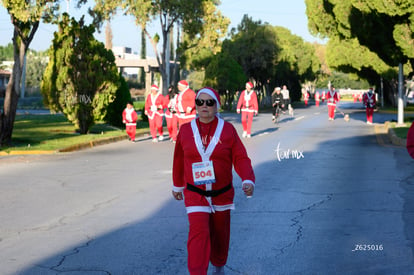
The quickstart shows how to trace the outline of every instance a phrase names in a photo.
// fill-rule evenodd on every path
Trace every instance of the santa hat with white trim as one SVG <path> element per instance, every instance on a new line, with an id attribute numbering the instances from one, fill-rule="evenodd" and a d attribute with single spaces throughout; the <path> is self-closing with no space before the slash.
<path id="1" fill-rule="evenodd" d="M 219 110 L 221 105 L 219 93 L 212 88 L 208 87 L 205 87 L 201 89 L 197 92 L 196 99 L 203 93 L 210 95 L 216 102 L 217 106 L 217 110 Z"/>
<path id="2" fill-rule="evenodd" d="M 189 85 L 187 81 L 185 80 L 180 80 L 178 83 L 178 85 L 185 86 L 183 87 L 188 87 Z"/>

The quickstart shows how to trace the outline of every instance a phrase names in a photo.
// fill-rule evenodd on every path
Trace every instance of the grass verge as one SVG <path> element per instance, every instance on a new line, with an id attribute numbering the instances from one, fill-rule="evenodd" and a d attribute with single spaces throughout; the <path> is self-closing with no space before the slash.
<path id="1" fill-rule="evenodd" d="M 1 152 L 9 153 L 13 151 L 30 151 L 55 152 L 75 145 L 88 143 L 106 139 L 127 137 L 125 129 L 119 129 L 104 123 L 98 123 L 92 127 L 89 134 L 81 135 L 77 132 L 75 126 L 70 123 L 63 115 L 55 114 L 57 115 L 17 115 L 13 132 L 12 145 L 8 147 L 2 147 Z M 148 131 L 148 123 L 139 121 L 137 125 L 137 135 Z"/>

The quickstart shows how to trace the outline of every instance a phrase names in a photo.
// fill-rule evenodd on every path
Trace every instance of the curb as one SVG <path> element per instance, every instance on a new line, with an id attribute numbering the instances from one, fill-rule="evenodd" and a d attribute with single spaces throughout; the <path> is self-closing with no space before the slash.
<path id="1" fill-rule="evenodd" d="M 126 134 L 125 136 L 121 136 L 105 138 L 106 139 L 100 139 L 70 146 L 68 147 L 56 150 L 31 150 L 33 151 L 27 150 L 16 150 L 8 152 L 0 152 L 0 156 L 23 155 L 33 155 L 50 154 L 63 153 L 76 151 L 84 149 L 90 148 L 101 145 L 119 141 L 124 140 L 129 138 Z"/>
<path id="2" fill-rule="evenodd" d="M 405 139 L 399 138 L 395 133 L 394 129 L 388 126 L 390 122 L 386 121 L 384 124 L 385 130 L 387 132 L 392 144 L 395 145 L 403 147 L 406 147 L 407 140 Z"/>
<path id="3" fill-rule="evenodd" d="M 61 149 L 54 151 L 58 153 L 63 153 L 76 151 L 89 148 L 92 148 L 96 146 L 110 143 L 119 141 L 124 140 L 130 138 L 126 135 L 124 136 L 113 137 L 102 139 L 100 139 L 83 143 L 74 145 Z"/>
<path id="4" fill-rule="evenodd" d="M 4 152 L 0 152 L 0 156 L 20 155 L 29 155 L 46 154 L 52 154 L 56 153 L 56 151 L 46 150 L 34 150 L 30 151 L 20 150 L 17 150 L 13 151 L 8 152 L 10 153 Z"/>

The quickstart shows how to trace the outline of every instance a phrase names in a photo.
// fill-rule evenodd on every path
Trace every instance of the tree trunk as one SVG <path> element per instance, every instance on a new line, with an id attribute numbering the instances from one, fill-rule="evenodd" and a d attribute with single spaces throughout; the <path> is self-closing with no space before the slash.
<path id="1" fill-rule="evenodd" d="M 20 88 L 23 65 L 24 60 L 24 56 L 26 52 L 26 46 L 23 42 L 19 42 L 17 31 L 14 31 L 13 41 L 14 47 L 14 62 L 12 75 L 6 88 L 3 110 L 0 119 L 0 145 L 2 146 L 11 144 L 12 135 L 17 108 L 18 101 L 20 92 Z"/>
<path id="2" fill-rule="evenodd" d="M 0 146 L 11 144 L 12 135 L 17 108 L 18 101 L 20 92 L 22 72 L 23 68 L 25 54 L 38 28 L 40 21 L 30 22 L 22 22 L 18 20 L 11 14 L 11 20 L 14 26 L 13 38 L 14 56 L 14 62 L 12 75 L 6 88 L 3 112 L 0 116 Z"/>

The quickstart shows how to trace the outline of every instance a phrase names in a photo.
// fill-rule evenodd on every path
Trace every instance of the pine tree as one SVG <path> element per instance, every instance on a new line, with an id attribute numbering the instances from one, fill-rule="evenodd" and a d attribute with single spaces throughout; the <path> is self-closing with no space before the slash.
<path id="1" fill-rule="evenodd" d="M 92 25 L 86 26 L 82 17 L 78 23 L 74 18 L 70 19 L 68 15 L 64 14 L 59 25 L 59 31 L 55 33 L 49 56 L 50 61 L 45 71 L 44 77 L 41 86 L 41 91 L 44 96 L 45 105 L 49 107 L 52 111 L 61 111 L 67 118 L 70 121 L 77 126 L 81 134 L 86 134 L 94 123 L 104 119 L 106 115 L 107 107 L 114 99 L 116 91 L 119 86 L 119 76 L 112 51 L 105 49 L 104 44 L 96 40 L 93 35 L 95 29 Z"/>

